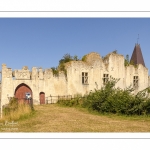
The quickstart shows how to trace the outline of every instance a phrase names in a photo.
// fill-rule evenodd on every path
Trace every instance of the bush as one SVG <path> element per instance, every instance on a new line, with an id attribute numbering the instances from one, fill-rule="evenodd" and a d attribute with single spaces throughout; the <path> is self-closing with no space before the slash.
<path id="1" fill-rule="evenodd" d="M 105 86 L 98 90 L 94 89 L 96 90 L 94 92 L 90 92 L 85 98 L 81 98 L 81 96 L 77 96 L 77 97 L 71 100 L 61 100 L 58 102 L 59 104 L 71 107 L 74 106 L 79 106 L 102 113 L 110 113 L 128 115 L 146 115 L 150 114 L 150 99 L 148 95 L 150 92 L 150 88 L 147 88 L 139 92 L 135 95 L 132 94 L 133 90 L 130 85 L 129 87 L 125 89 L 115 88 L 116 83 L 120 80 L 111 77 L 109 81 L 107 82 Z"/>
<path id="2" fill-rule="evenodd" d="M 95 90 L 95 91 L 90 93 L 84 101 L 82 106 L 87 108 L 90 109 L 95 110 L 102 113 L 114 113 L 128 115 L 135 115 L 150 114 L 150 99 L 148 98 L 149 88 L 147 88 L 144 90 L 137 93 L 137 95 L 133 95 L 132 93 L 133 89 L 130 87 L 129 87 L 126 89 L 115 88 L 115 84 L 119 81 L 117 79 L 111 78 L 104 87 L 103 87 L 99 90 Z"/>
<path id="3" fill-rule="evenodd" d="M 12 112 L 17 110 L 18 108 L 18 100 L 17 99 L 13 97 L 13 98 L 10 99 L 9 104 L 5 105 L 3 108 L 4 115 L 8 115 Z"/>
<path id="4" fill-rule="evenodd" d="M 60 99 L 57 103 L 58 104 L 65 106 L 73 107 L 73 106 L 77 107 L 75 106 L 82 106 L 83 100 L 84 98 L 83 97 L 79 97 L 79 94 L 78 96 L 69 100 Z"/>

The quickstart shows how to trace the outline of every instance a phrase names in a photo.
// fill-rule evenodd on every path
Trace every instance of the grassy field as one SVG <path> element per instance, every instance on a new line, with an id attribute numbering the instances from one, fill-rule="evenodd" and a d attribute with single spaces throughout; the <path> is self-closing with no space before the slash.
<path id="1" fill-rule="evenodd" d="M 30 116 L 25 118 L 25 117 L 17 121 L 11 122 L 10 122 L 6 120 L 0 120 L 0 132 L 150 132 L 150 117 L 142 116 L 131 117 L 112 115 L 104 115 L 92 114 L 90 113 L 86 110 L 77 108 L 65 107 L 60 106 L 56 104 L 51 104 L 49 105 L 43 105 L 35 106 L 35 110 L 34 114 Z"/>

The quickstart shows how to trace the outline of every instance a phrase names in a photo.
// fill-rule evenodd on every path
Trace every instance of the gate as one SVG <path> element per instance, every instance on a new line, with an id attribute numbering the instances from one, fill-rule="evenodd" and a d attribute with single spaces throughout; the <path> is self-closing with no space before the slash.
<path id="1" fill-rule="evenodd" d="M 20 101 L 18 102 L 24 102 L 29 103 L 32 101 L 28 100 L 25 100 L 26 97 L 25 96 L 26 93 L 30 93 L 32 98 L 32 92 L 30 88 L 30 87 L 23 83 L 19 85 L 18 85 L 15 91 L 15 95 L 14 93 L 15 97 L 16 98 Z"/>

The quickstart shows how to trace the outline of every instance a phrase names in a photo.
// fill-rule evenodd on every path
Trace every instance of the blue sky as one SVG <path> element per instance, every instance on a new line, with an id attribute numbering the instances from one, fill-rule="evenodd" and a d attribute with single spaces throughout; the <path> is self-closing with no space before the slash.
<path id="1" fill-rule="evenodd" d="M 16 69 L 20 69 L 24 66 L 28 66 L 29 70 L 33 67 L 41 67 L 44 69 L 53 67 L 57 67 L 60 59 L 62 58 L 64 54 L 68 53 L 73 56 L 73 55 L 77 55 L 80 59 L 82 56 L 91 52 L 98 52 L 102 56 L 104 56 L 111 52 L 115 50 L 120 54 L 126 56 L 127 54 L 131 57 L 139 33 L 139 40 L 138 42 L 141 46 L 142 51 L 146 66 L 150 71 L 150 62 L 149 64 L 150 56 L 150 18 L 0 18 L 0 53 L 1 51 L 0 60 L 0 64 L 5 63 L 9 68 Z"/>

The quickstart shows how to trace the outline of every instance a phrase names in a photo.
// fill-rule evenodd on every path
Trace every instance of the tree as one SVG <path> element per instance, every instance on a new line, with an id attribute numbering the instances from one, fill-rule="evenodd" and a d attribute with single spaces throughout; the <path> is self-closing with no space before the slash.
<path id="1" fill-rule="evenodd" d="M 65 68 L 65 63 L 72 61 L 78 61 L 79 60 L 77 55 L 73 56 L 72 56 L 68 53 L 66 53 L 63 57 L 63 58 L 59 60 L 59 64 L 57 68 L 53 67 L 51 68 L 53 72 L 53 74 L 58 75 L 59 70 L 60 71 L 64 71 L 65 75 L 67 75 L 67 72 Z"/>
<path id="2" fill-rule="evenodd" d="M 125 62 L 125 66 L 129 66 L 130 63 L 129 59 L 129 55 L 126 55 Z"/>
<path id="3" fill-rule="evenodd" d="M 71 55 L 67 53 L 67 55 L 66 53 L 63 57 L 59 62 L 59 64 L 68 62 L 74 59 L 72 57 Z"/>
<path id="4" fill-rule="evenodd" d="M 75 55 L 74 57 L 73 55 L 73 60 L 78 61 L 79 60 L 77 55 Z"/>

